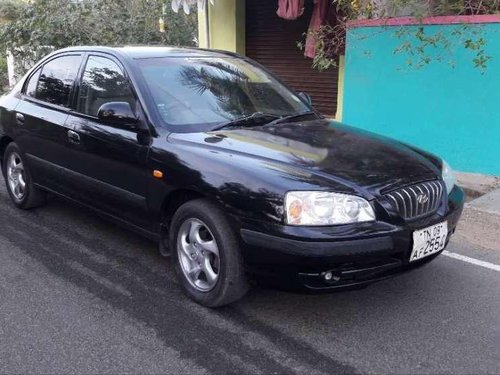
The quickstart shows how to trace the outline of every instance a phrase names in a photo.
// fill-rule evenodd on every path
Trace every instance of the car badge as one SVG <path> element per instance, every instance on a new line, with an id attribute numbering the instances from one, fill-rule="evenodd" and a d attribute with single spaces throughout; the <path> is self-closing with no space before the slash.
<path id="1" fill-rule="evenodd" d="M 429 196 L 427 195 L 428 194 L 422 193 L 417 196 L 417 202 L 422 205 L 427 203 L 429 200 Z"/>

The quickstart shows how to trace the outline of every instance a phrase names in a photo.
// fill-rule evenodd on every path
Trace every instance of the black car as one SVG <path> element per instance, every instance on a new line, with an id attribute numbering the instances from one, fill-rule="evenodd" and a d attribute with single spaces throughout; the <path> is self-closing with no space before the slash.
<path id="1" fill-rule="evenodd" d="M 222 306 L 243 297 L 251 279 L 294 290 L 317 292 L 362 286 L 422 265 L 436 257 L 445 247 L 458 222 L 464 204 L 464 192 L 454 184 L 453 173 L 441 159 L 416 148 L 326 119 L 314 110 L 307 95 L 294 93 L 259 64 L 235 54 L 197 49 L 137 47 L 118 48 L 76 47 L 58 51 L 41 60 L 0 103 L 0 156 L 9 194 L 17 208 L 28 209 L 44 204 L 47 194 L 57 195 L 94 210 L 158 242 L 163 255 L 172 253 L 181 285 L 189 297 L 206 306 Z"/>

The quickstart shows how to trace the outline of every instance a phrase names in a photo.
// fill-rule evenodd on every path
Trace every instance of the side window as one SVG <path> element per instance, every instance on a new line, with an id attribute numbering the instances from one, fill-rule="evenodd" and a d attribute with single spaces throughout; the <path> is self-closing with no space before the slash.
<path id="1" fill-rule="evenodd" d="M 107 58 L 98 56 L 90 56 L 87 62 L 80 87 L 80 91 L 78 99 L 78 112 L 96 117 L 99 109 L 104 104 L 110 102 L 128 102 L 135 111 L 135 100 L 128 80 L 125 76 L 121 68 L 113 61 Z"/>
<path id="2" fill-rule="evenodd" d="M 41 71 L 41 68 L 36 71 L 36 72 L 32 74 L 27 83 L 25 93 L 26 95 L 31 97 L 35 97 L 36 93 L 36 90 Z"/>
<path id="3" fill-rule="evenodd" d="M 66 107 L 70 107 L 70 95 L 73 84 L 76 78 L 81 61 L 81 55 L 71 55 L 57 58 L 50 61 L 43 67 L 36 90 L 36 98 L 50 103 Z"/>

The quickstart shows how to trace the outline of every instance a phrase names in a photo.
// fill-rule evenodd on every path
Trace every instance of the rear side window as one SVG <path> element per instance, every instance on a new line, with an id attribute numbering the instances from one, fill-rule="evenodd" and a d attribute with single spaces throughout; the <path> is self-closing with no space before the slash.
<path id="1" fill-rule="evenodd" d="M 70 96 L 74 81 L 75 81 L 81 61 L 81 55 L 71 55 L 69 56 L 65 56 L 54 59 L 45 64 L 40 75 L 35 97 L 40 100 L 53 104 L 65 107 L 70 107 Z"/>
<path id="2" fill-rule="evenodd" d="M 122 70 L 114 61 L 104 57 L 98 56 L 89 56 L 82 79 L 78 101 L 78 112 L 96 117 L 99 109 L 103 104 L 111 102 L 128 102 L 133 110 L 135 110 L 135 99 L 129 81 L 124 74 Z"/>
<path id="3" fill-rule="evenodd" d="M 26 86 L 26 90 L 25 93 L 26 95 L 31 97 L 35 97 L 36 93 L 36 87 L 37 89 L 38 80 L 42 69 L 38 69 L 30 78 Z"/>

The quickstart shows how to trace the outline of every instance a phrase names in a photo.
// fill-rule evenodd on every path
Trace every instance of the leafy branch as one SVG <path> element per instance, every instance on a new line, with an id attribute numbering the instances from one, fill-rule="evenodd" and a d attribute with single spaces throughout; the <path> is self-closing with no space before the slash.
<path id="1" fill-rule="evenodd" d="M 427 16 L 500 14 L 500 0 L 332 0 L 335 17 L 333 24 L 323 26 L 317 30 L 304 35 L 314 39 L 316 43 L 316 54 L 312 66 L 322 71 L 336 65 L 338 56 L 345 53 L 346 37 L 348 23 L 353 20 L 390 18 L 400 16 L 410 16 L 420 20 Z M 473 54 L 472 62 L 483 74 L 486 70 L 488 62 L 493 58 L 486 53 L 487 41 L 483 35 L 483 27 L 479 25 L 460 24 L 453 27 L 452 31 L 447 33 L 441 31 L 430 31 L 422 26 L 412 27 L 400 27 L 395 32 L 395 36 L 401 40 L 401 44 L 394 49 L 394 54 L 407 54 L 406 64 L 411 68 L 419 69 L 435 61 L 441 62 L 447 59 L 448 64 L 454 68 L 456 62 L 452 59 L 453 49 L 458 44 Z M 297 43 L 300 49 L 305 48 L 305 43 L 301 41 Z"/>

